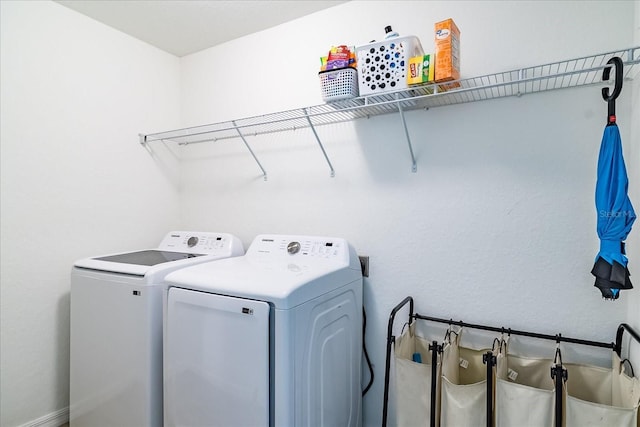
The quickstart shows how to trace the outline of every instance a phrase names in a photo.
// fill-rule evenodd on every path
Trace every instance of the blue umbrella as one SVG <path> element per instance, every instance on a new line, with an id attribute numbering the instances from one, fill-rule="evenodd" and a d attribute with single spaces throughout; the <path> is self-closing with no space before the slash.
<path id="1" fill-rule="evenodd" d="M 601 144 L 598 162 L 595 201 L 597 213 L 597 232 L 600 239 L 600 249 L 591 272 L 596 277 L 595 286 L 600 289 L 603 297 L 607 299 L 618 299 L 620 290 L 633 288 L 627 266 L 628 262 L 625 252 L 624 242 L 628 235 L 636 218 L 634 210 L 628 195 L 628 178 L 623 156 L 622 143 L 615 116 L 615 100 L 621 91 L 622 81 L 622 61 L 618 57 L 610 59 L 608 64 L 614 63 L 616 70 L 616 79 L 614 92 L 610 95 L 607 88 L 602 90 L 603 97 L 609 104 L 608 124 L 605 128 Z M 603 79 L 608 80 L 611 67 L 607 67 L 603 74 Z"/>

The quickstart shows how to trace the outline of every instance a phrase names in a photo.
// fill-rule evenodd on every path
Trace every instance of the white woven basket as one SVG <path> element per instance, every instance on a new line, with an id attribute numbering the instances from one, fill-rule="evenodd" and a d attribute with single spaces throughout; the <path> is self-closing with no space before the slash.
<path id="1" fill-rule="evenodd" d="M 358 95 L 358 81 L 357 70 L 350 67 L 319 72 L 319 77 L 321 85 L 322 97 L 325 102 L 328 102 L 357 97 Z"/>

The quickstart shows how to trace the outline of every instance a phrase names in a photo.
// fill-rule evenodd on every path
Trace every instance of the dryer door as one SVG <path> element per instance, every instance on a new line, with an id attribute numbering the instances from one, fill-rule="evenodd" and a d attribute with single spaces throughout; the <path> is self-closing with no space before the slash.
<path id="1" fill-rule="evenodd" d="M 262 302 L 176 288 L 170 288 L 168 295 L 164 364 L 164 402 L 166 426 L 269 426 L 269 304 Z"/>

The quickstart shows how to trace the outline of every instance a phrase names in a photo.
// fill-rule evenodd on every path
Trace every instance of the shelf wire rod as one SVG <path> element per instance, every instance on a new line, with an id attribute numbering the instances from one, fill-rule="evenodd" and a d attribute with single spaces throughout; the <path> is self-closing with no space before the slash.
<path id="1" fill-rule="evenodd" d="M 458 94 L 454 92 L 452 92 L 453 103 L 456 104 L 465 102 L 465 98 L 464 98 L 463 94 Z M 468 92 L 472 94 L 473 94 L 473 90 L 472 92 Z M 468 93 L 464 95 L 467 95 L 468 97 Z"/>
<path id="2" fill-rule="evenodd" d="M 412 162 L 412 172 L 415 173 L 417 172 L 417 165 L 412 145 L 405 118 L 402 104 L 399 100 L 397 103 L 398 110 L 403 126 L 410 153 Z"/>
<path id="3" fill-rule="evenodd" d="M 226 139 L 236 137 L 234 136 L 230 137 L 214 137 L 202 139 L 186 141 L 177 141 L 173 139 L 161 139 L 161 141 L 166 142 L 174 142 L 181 146 L 188 146 L 188 145 L 204 143 L 211 142 L 216 142 L 223 139 Z"/>
<path id="4" fill-rule="evenodd" d="M 328 165 L 330 169 L 330 175 L 332 178 L 335 177 L 335 171 L 327 154 L 322 143 L 310 118 L 307 108 L 304 108 L 303 111 L 310 127 L 323 154 Z"/>
<path id="5" fill-rule="evenodd" d="M 263 174 L 263 178 L 266 182 L 267 178 L 267 174 L 265 170 L 253 151 L 246 140 L 244 136 L 240 130 L 237 126 L 235 120 L 233 120 L 232 123 L 236 130 L 239 136 L 254 159 L 261 170 Z"/>

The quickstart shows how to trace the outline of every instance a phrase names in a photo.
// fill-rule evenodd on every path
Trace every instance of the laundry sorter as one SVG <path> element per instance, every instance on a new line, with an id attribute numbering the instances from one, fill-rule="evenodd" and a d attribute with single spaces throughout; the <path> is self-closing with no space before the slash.
<path id="1" fill-rule="evenodd" d="M 629 360 L 622 360 L 623 335 L 626 331 L 632 339 L 640 343 L 640 335 L 626 323 L 618 326 L 615 342 L 607 343 L 573 338 L 470 323 L 422 315 L 414 312 L 414 299 L 409 296 L 392 309 L 388 323 L 383 412 L 383 427 L 388 424 L 390 388 L 394 386 L 395 408 L 395 423 L 398 427 L 421 425 L 448 427 L 483 426 L 491 427 L 536 426 L 576 427 L 595 426 L 635 427 L 639 426 L 638 409 L 640 402 L 640 379 L 636 378 Z M 563 347 L 568 344 L 575 344 L 611 350 L 611 367 L 562 362 Z M 511 351 L 509 342 L 519 336 L 556 342 L 555 353 L 546 358 L 525 356 Z M 468 330 L 481 330 L 485 334 L 495 334 L 493 340 L 478 348 L 462 344 L 460 336 Z M 419 322 L 434 322 L 445 328 L 444 339 L 430 341 L 420 336 L 416 327 Z M 405 311 L 408 304 L 409 318 L 398 338 L 393 334 L 396 315 L 401 310 Z"/>

